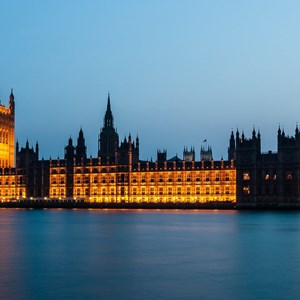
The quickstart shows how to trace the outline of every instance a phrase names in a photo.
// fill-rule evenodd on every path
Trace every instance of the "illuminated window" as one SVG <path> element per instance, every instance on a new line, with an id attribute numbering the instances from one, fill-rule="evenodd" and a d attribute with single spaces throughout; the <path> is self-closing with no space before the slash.
<path id="1" fill-rule="evenodd" d="M 245 186 L 244 185 L 243 190 L 244 195 L 249 195 L 250 193 L 250 186 Z"/>
<path id="2" fill-rule="evenodd" d="M 269 180 L 270 179 L 270 175 L 268 174 L 265 175 L 265 180 Z"/>
<path id="3" fill-rule="evenodd" d="M 172 195 L 172 187 L 168 187 L 168 194 L 171 195 Z"/>
<path id="4" fill-rule="evenodd" d="M 180 195 L 181 193 L 181 187 L 178 187 L 177 190 L 177 194 Z"/>
<path id="5" fill-rule="evenodd" d="M 205 179 L 206 181 L 210 181 L 210 174 L 208 173 L 205 174 Z"/>
<path id="6" fill-rule="evenodd" d="M 250 176 L 249 172 L 244 172 L 243 175 L 243 180 L 250 180 Z"/>
<path id="7" fill-rule="evenodd" d="M 145 189 L 143 186 L 141 193 L 143 194 L 141 195 L 145 195 L 146 194 Z"/>
<path id="8" fill-rule="evenodd" d="M 196 194 L 199 195 L 200 193 L 200 187 L 196 187 Z"/>
<path id="9" fill-rule="evenodd" d="M 230 192 L 230 189 L 227 185 L 225 188 L 225 193 L 227 196 Z"/>
<path id="10" fill-rule="evenodd" d="M 190 182 L 191 180 L 191 174 L 189 173 L 187 173 L 187 182 Z"/>
<path id="11" fill-rule="evenodd" d="M 215 180 L 218 181 L 220 180 L 220 174 L 217 172 L 215 175 Z"/>
<path id="12" fill-rule="evenodd" d="M 219 195 L 220 193 L 220 187 L 216 187 L 216 194 Z"/>
<path id="13" fill-rule="evenodd" d="M 154 195 L 154 189 L 155 188 L 151 187 L 150 192 L 151 195 Z"/>
<path id="14" fill-rule="evenodd" d="M 229 172 L 225 172 L 225 181 L 229 181 Z"/>
<path id="15" fill-rule="evenodd" d="M 274 173 L 273 180 L 277 180 L 277 175 L 275 174 Z"/>
<path id="16" fill-rule="evenodd" d="M 190 195 L 191 193 L 191 188 L 189 187 L 187 187 L 187 195 Z"/>
<path id="17" fill-rule="evenodd" d="M 161 187 L 159 187 L 159 194 L 162 195 L 163 193 L 163 188 Z"/>
<path id="18" fill-rule="evenodd" d="M 210 187 L 206 187 L 205 191 L 206 195 L 209 195 L 210 193 Z"/>

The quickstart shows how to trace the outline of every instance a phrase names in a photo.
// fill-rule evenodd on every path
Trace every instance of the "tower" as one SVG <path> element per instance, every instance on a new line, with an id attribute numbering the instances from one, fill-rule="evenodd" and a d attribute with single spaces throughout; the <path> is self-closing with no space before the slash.
<path id="1" fill-rule="evenodd" d="M 15 103 L 14 98 L 13 89 L 11 89 L 11 93 L 9 97 L 9 101 L 7 109 L 4 105 L 0 105 L 0 125 L 1 123 L 0 130 L 0 168 L 14 167 L 15 163 L 15 147 L 14 143 L 15 137 Z"/>
<path id="2" fill-rule="evenodd" d="M 183 154 L 183 159 L 184 161 L 189 162 L 195 161 L 195 151 L 193 147 L 192 146 L 190 150 L 187 149 L 189 148 L 184 147 Z"/>
<path id="3" fill-rule="evenodd" d="M 105 163 L 113 163 L 115 162 L 115 158 L 116 152 L 118 148 L 119 142 L 119 138 L 117 133 L 114 127 L 113 121 L 113 117 L 111 109 L 110 98 L 110 94 L 108 94 L 107 105 L 106 113 L 105 114 L 104 119 L 104 123 L 99 134 L 98 145 L 98 157 L 101 157 L 101 161 Z"/>
<path id="4" fill-rule="evenodd" d="M 77 140 L 76 153 L 76 159 L 79 163 L 81 160 L 81 159 L 85 160 L 86 158 L 86 150 L 85 141 L 82 129 L 82 127 L 79 132 L 79 135 Z"/>
<path id="5" fill-rule="evenodd" d="M 229 140 L 228 155 L 228 159 L 229 161 L 233 159 L 234 161 L 236 158 L 236 153 L 235 144 L 235 140 L 233 131 L 231 131 L 230 142 Z"/>

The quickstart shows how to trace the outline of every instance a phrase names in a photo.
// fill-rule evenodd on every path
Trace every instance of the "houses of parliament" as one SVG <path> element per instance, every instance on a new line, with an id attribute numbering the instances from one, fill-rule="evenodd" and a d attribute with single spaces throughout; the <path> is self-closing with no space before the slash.
<path id="1" fill-rule="evenodd" d="M 110 203 L 197 203 L 228 202 L 235 203 L 240 206 L 295 205 L 300 201 L 300 134 L 297 127 L 293 137 L 286 136 L 283 130 L 278 129 L 278 152 L 261 153 L 261 135 L 253 129 L 252 137 L 247 139 L 243 134 L 231 132 L 228 149 L 228 159 L 215 161 L 210 147 L 201 149 L 199 162 L 195 160 L 195 150 L 184 148 L 182 159 L 177 156 L 168 159 L 166 150 L 158 150 L 156 161 L 145 161 L 139 159 L 139 138 L 130 135 L 121 141 L 115 128 L 110 98 L 108 94 L 106 111 L 104 115 L 103 124 L 98 137 L 98 157 L 87 157 L 85 140 L 83 130 L 80 129 L 76 142 L 70 137 L 64 149 L 64 158 L 44 160 L 39 158 L 39 144 L 31 147 L 28 141 L 22 148 L 15 141 L 15 99 L 12 89 L 7 108 L 2 104 L 0 108 L 0 201 L 17 201 L 21 199 L 58 199 L 62 201 L 69 199 L 80 199 L 85 202 Z"/>

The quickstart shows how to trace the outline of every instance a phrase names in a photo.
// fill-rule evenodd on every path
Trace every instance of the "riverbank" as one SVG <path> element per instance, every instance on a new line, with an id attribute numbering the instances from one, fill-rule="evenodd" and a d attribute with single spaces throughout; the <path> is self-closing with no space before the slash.
<path id="1" fill-rule="evenodd" d="M 194 203 L 138 203 L 133 202 L 131 203 L 109 203 L 87 202 L 71 199 L 67 201 L 66 200 L 50 199 L 46 200 L 42 199 L 24 199 L 24 200 L 4 202 L 0 202 L 0 208 L 13 208 L 36 209 L 53 208 L 74 209 L 78 208 L 79 209 L 162 209 L 195 210 L 195 209 L 202 210 L 209 210 L 213 209 L 222 210 L 237 210 L 241 211 L 246 210 L 260 211 L 261 210 L 300 210 L 300 203 L 285 203 L 253 204 L 240 204 L 229 202 L 220 202 Z"/>
<path id="2" fill-rule="evenodd" d="M 185 209 L 214 209 L 231 210 L 236 208 L 235 203 L 229 202 L 219 202 L 197 203 L 133 203 L 107 203 L 87 202 L 71 200 L 67 201 L 53 200 L 54 201 L 44 200 L 24 200 L 20 201 L 0 202 L 0 208 L 32 208 L 36 209 L 51 208 L 60 208 L 71 209 L 75 208 L 86 209 Z"/>

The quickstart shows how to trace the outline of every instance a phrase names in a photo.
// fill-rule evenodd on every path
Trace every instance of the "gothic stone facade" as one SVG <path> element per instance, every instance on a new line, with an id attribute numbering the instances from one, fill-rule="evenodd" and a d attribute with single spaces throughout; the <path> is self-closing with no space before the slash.
<path id="1" fill-rule="evenodd" d="M 278 152 L 274 153 L 270 151 L 266 153 L 261 153 L 261 137 L 259 131 L 256 135 L 255 129 L 252 133 L 252 138 L 246 139 L 243 133 L 241 137 L 237 130 L 235 139 L 233 133 L 231 134 L 229 150 L 229 158 L 235 159 L 236 163 L 237 191 L 237 202 L 239 207 L 247 206 L 258 207 L 263 207 L 298 206 L 300 203 L 300 136 L 298 126 L 295 131 L 295 136 L 290 137 L 285 135 L 285 132 L 278 128 L 277 143 Z"/>

